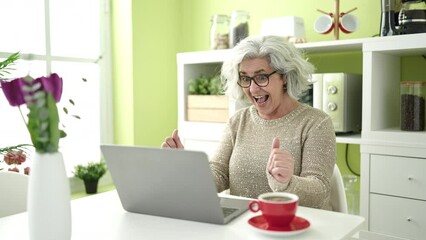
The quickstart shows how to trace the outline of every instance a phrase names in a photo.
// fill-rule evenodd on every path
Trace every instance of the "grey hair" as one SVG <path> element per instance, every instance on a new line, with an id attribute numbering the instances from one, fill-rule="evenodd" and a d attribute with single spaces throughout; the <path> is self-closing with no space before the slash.
<path id="1" fill-rule="evenodd" d="M 292 44 L 288 42 L 286 38 L 277 36 L 251 36 L 244 39 L 232 49 L 231 57 L 223 63 L 221 71 L 221 78 L 224 88 L 225 93 L 229 96 L 237 100 L 244 100 L 248 101 L 241 87 L 237 84 L 239 77 L 239 65 L 244 59 L 261 58 L 267 58 L 271 67 L 280 74 L 286 76 L 287 80 L 286 88 L 289 96 L 294 99 L 298 100 L 304 92 L 310 88 L 312 75 L 315 71 L 315 67 L 305 59 L 303 53 Z"/>

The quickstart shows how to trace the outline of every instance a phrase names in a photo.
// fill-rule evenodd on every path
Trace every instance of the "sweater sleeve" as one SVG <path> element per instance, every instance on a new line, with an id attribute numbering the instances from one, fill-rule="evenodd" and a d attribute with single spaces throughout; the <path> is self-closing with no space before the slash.
<path id="1" fill-rule="evenodd" d="M 271 175 L 267 171 L 267 176 L 270 188 L 274 191 L 285 191 L 295 193 L 300 197 L 300 205 L 317 208 L 330 209 L 330 181 L 336 159 L 336 145 L 334 128 L 331 120 L 328 116 L 320 121 L 308 131 L 307 136 L 303 143 L 301 165 L 301 171 L 299 175 L 294 174 L 288 183 L 284 184 L 280 183 Z"/>
<path id="2" fill-rule="evenodd" d="M 222 138 L 217 149 L 214 154 L 210 160 L 210 166 L 215 182 L 218 192 L 221 192 L 229 188 L 229 163 L 231 155 L 233 150 L 234 142 L 230 125 L 229 121 L 225 128 L 223 133 Z"/>

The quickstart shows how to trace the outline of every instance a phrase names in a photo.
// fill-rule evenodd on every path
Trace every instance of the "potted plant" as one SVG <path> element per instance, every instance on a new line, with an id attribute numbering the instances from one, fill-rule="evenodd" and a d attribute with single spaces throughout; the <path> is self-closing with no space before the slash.
<path id="1" fill-rule="evenodd" d="M 80 164 L 75 166 L 74 173 L 75 177 L 76 177 L 83 180 L 84 181 L 85 189 L 87 194 L 92 194 L 97 193 L 98 182 L 101 177 L 106 173 L 107 168 L 105 162 L 102 160 L 98 162 L 90 162 L 86 164 Z"/>
<path id="2" fill-rule="evenodd" d="M 223 90 L 220 78 L 219 76 L 207 77 L 203 75 L 198 78 L 193 79 L 189 80 L 188 85 L 187 108 L 187 117 L 188 121 L 220 122 L 226 122 L 228 118 L 228 98 L 223 94 Z"/>

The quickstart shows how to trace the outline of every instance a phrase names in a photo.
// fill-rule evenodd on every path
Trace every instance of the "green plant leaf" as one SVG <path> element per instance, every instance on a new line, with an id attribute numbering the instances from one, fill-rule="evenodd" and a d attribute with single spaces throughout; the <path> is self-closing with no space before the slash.
<path id="1" fill-rule="evenodd" d="M 198 84 L 196 79 L 190 79 L 188 83 L 188 88 L 189 94 L 194 95 L 198 95 Z"/>
<path id="2" fill-rule="evenodd" d="M 0 77 L 3 76 L 5 75 L 3 74 L 9 74 L 11 73 L 7 70 L 14 70 L 14 68 L 10 68 L 10 66 L 14 64 L 19 58 L 19 52 L 17 52 L 12 54 L 7 58 L 7 59 L 1 62 L 0 63 Z"/>
<path id="3" fill-rule="evenodd" d="M 84 165 L 80 164 L 75 166 L 74 171 L 74 176 L 83 180 L 90 181 L 96 181 L 100 179 L 106 172 L 107 169 L 104 161 L 99 161 L 101 162 L 90 162 Z"/>
<path id="4" fill-rule="evenodd" d="M 56 152 L 58 151 L 59 141 L 61 137 L 61 135 L 59 129 L 59 117 L 57 108 L 55 100 L 52 94 L 49 93 L 47 96 L 47 104 L 49 115 L 49 134 L 50 134 L 49 138 L 49 142 L 52 148 L 48 151 Z"/>

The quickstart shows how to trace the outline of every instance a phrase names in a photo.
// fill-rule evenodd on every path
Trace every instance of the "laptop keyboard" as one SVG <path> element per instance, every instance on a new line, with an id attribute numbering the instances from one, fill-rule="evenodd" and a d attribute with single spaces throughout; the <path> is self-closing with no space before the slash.
<path id="1" fill-rule="evenodd" d="M 239 209 L 235 208 L 222 207 L 222 209 L 224 216 L 225 217 L 229 216 L 229 215 L 238 210 Z"/>

